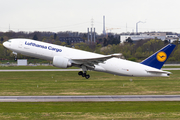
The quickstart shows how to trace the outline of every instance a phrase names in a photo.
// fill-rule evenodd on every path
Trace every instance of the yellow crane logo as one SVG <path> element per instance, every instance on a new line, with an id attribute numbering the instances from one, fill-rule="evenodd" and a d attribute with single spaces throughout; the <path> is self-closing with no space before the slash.
<path id="1" fill-rule="evenodd" d="M 167 56 L 165 52 L 162 51 L 158 53 L 156 57 L 159 62 L 164 62 L 167 58 Z"/>

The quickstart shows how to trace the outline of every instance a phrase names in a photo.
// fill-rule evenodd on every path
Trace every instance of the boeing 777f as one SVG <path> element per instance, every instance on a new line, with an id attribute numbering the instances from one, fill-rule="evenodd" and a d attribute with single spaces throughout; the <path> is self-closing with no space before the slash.
<path id="1" fill-rule="evenodd" d="M 11 39 L 3 43 L 4 46 L 9 49 L 16 53 L 19 53 L 23 55 L 34 57 L 51 61 L 53 61 L 53 65 L 60 68 L 67 68 L 73 66 L 74 66 L 78 67 L 83 69 L 78 74 L 87 79 L 91 76 L 87 73 L 88 70 L 92 70 L 96 71 L 109 73 L 122 76 L 145 76 L 143 77 L 150 76 L 169 76 L 171 73 L 167 71 L 162 71 L 161 69 L 163 65 L 166 61 L 175 47 L 175 45 L 173 44 L 169 44 L 146 59 L 140 63 L 138 63 L 118 58 L 119 54 L 107 55 L 103 55 L 95 53 L 84 51 L 57 45 L 52 44 L 33 40 L 27 39 Z"/>

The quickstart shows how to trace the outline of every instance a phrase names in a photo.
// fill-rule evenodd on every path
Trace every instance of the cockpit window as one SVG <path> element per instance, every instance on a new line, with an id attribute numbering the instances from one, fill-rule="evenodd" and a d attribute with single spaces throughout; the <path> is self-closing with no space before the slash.
<path id="1" fill-rule="evenodd" d="M 11 40 L 6 41 L 9 42 L 11 42 Z"/>

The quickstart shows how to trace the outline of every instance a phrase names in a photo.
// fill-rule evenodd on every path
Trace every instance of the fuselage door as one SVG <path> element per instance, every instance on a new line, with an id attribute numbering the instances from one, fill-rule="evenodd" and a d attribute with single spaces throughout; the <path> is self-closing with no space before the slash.
<path id="1" fill-rule="evenodd" d="M 23 47 L 23 41 L 19 41 L 19 43 L 18 47 L 21 48 Z"/>

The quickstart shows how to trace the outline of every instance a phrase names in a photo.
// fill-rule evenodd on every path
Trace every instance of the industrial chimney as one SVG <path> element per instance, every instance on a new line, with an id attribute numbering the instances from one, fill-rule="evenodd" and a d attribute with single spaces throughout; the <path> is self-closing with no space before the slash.
<path id="1" fill-rule="evenodd" d="M 105 16 L 103 16 L 103 35 L 106 35 L 105 26 Z"/>

